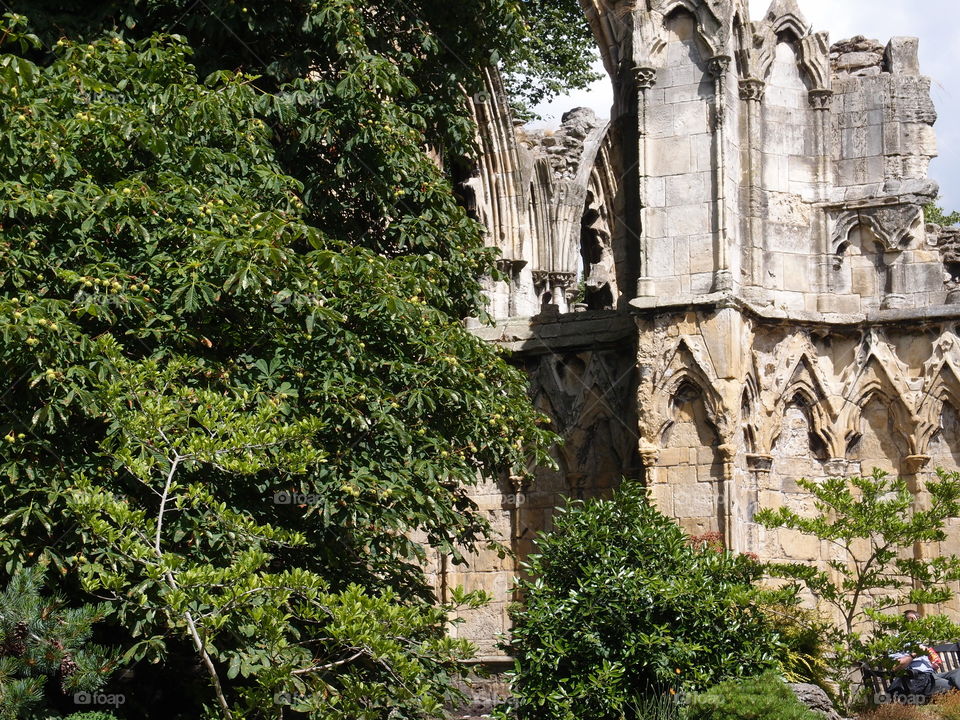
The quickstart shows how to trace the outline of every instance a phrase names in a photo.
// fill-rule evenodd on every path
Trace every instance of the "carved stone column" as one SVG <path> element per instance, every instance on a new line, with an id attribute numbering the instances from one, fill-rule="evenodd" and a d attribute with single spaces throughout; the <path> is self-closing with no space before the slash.
<path id="1" fill-rule="evenodd" d="M 656 472 L 660 451 L 659 447 L 642 438 L 639 443 L 638 453 L 643 465 L 646 484 L 648 488 L 657 482 Z"/>
<path id="2" fill-rule="evenodd" d="M 576 473 L 569 473 L 566 478 L 570 489 L 571 496 L 579 500 L 583 500 L 587 481 L 587 474 L 580 472 Z"/>
<path id="3" fill-rule="evenodd" d="M 542 270 L 532 270 L 532 277 L 535 290 L 538 294 L 538 301 L 542 299 L 541 296 L 549 290 L 549 272 Z"/>
<path id="4" fill-rule="evenodd" d="M 810 105 L 815 115 L 814 129 L 818 160 L 818 186 L 821 201 L 827 201 L 830 173 L 830 163 L 832 154 L 830 150 L 830 112 L 833 96 L 833 90 L 821 88 L 811 90 L 808 96 Z"/>
<path id="5" fill-rule="evenodd" d="M 553 304 L 557 305 L 561 313 L 569 312 L 569 291 L 573 288 L 576 278 L 576 273 L 556 272 L 549 273 L 549 280 L 552 294 Z"/>
<path id="6" fill-rule="evenodd" d="M 731 60 L 730 56 L 720 55 L 709 59 L 707 66 L 709 73 L 713 76 L 715 93 L 713 125 L 714 137 L 714 161 L 716 182 L 715 203 L 715 263 L 713 291 L 718 292 L 732 290 L 733 282 L 729 259 L 727 216 L 726 207 L 726 167 L 725 152 L 726 138 L 725 125 L 726 103 L 726 77 Z"/>
<path id="7" fill-rule="evenodd" d="M 745 502 L 745 511 L 735 524 L 736 536 L 743 541 L 735 549 L 741 552 L 753 552 L 758 553 L 762 545 L 761 537 L 762 529 L 754 520 L 756 513 L 760 508 L 761 491 L 769 491 L 773 459 L 772 455 L 760 453 L 745 453 L 745 460 L 747 475 L 742 484 L 737 484 L 741 499 Z"/>
<path id="8" fill-rule="evenodd" d="M 509 485 L 513 493 L 514 502 L 508 506 L 511 526 L 511 547 L 513 551 L 512 573 L 518 577 L 522 571 L 522 550 L 520 544 L 527 532 L 527 526 L 522 517 L 522 509 L 526 504 L 527 478 L 517 475 L 510 475 L 508 479 Z M 518 602 L 519 598 L 514 588 L 513 600 Z"/>
<path id="9" fill-rule="evenodd" d="M 829 196 L 830 178 L 832 173 L 830 140 L 832 132 L 830 116 L 833 94 L 832 90 L 820 88 L 809 91 L 808 97 L 809 103 L 814 112 L 814 134 L 817 157 L 817 190 L 819 202 L 826 202 Z M 827 213 L 822 210 L 818 212 L 821 256 L 818 268 L 817 290 L 820 294 L 818 301 L 818 307 L 825 312 L 833 309 L 833 297 L 825 294 L 830 290 L 830 272 L 832 264 L 832 248 Z"/>
<path id="10" fill-rule="evenodd" d="M 881 309 L 895 309 L 904 307 L 908 304 L 904 293 L 907 282 L 902 252 L 898 249 L 884 251 L 883 262 L 885 267 L 884 292 L 881 304 Z"/>
<path id="11" fill-rule="evenodd" d="M 915 512 L 927 509 L 929 504 L 922 486 L 924 471 L 931 459 L 929 455 L 914 454 L 903 458 L 901 465 L 901 477 L 906 481 L 913 496 L 913 506 Z M 920 543 L 915 543 L 913 549 L 914 558 L 921 561 L 937 554 L 938 548 L 930 547 L 930 544 Z M 926 611 L 926 606 L 922 604 L 917 607 L 920 614 L 924 615 Z M 922 586 L 915 582 L 914 588 L 918 589 Z"/>
<path id="12" fill-rule="evenodd" d="M 516 540 L 520 539 L 524 533 L 521 527 L 521 509 L 526 502 L 525 490 L 527 489 L 527 478 L 519 475 L 510 475 L 508 479 L 512 491 L 514 500 L 509 509 L 514 521 L 513 538 Z"/>
<path id="13" fill-rule="evenodd" d="M 734 463 L 738 446 L 731 444 L 722 444 L 717 449 L 721 455 L 723 477 L 719 496 L 720 514 L 723 520 L 723 526 L 720 530 L 724 539 L 724 547 L 729 550 L 735 550 L 733 489 Z"/>
<path id="14" fill-rule="evenodd" d="M 746 170 L 747 187 L 749 202 L 748 206 L 749 236 L 747 240 L 750 251 L 750 277 L 753 284 L 759 287 L 763 285 L 764 254 L 762 221 L 760 215 L 760 192 L 759 181 L 762 176 L 762 156 L 758 144 L 762 142 L 762 126 L 761 105 L 765 90 L 765 82 L 755 78 L 739 80 L 739 97 L 745 104 L 745 120 L 748 163 Z"/>
<path id="15" fill-rule="evenodd" d="M 506 284 L 507 284 L 508 302 L 507 313 L 509 317 L 514 317 L 519 314 L 517 293 L 519 280 L 519 274 L 522 269 L 527 263 L 525 260 L 519 260 L 502 258 L 497 261 L 497 269 L 507 277 Z"/>
<path id="16" fill-rule="evenodd" d="M 641 226 L 638 276 L 636 293 L 638 297 L 649 297 L 655 295 L 655 281 L 650 277 L 649 268 L 651 249 L 646 220 L 646 210 L 648 206 L 647 189 L 647 179 L 650 167 L 650 145 L 648 116 L 649 106 L 649 92 L 656 82 L 657 70 L 649 67 L 633 67 L 633 74 L 638 93 L 638 134 L 639 138 L 638 157 L 638 166 Z"/>

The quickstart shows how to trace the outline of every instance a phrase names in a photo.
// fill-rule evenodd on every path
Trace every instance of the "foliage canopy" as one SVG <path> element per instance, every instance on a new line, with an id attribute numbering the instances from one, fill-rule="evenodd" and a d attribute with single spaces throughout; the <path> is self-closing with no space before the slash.
<path id="1" fill-rule="evenodd" d="M 336 0 L 314 6 L 291 30 L 283 2 L 258 11 L 247 33 L 280 55 L 258 67 L 264 77 L 222 69 L 245 44 L 207 41 L 198 60 L 214 71 L 203 81 L 183 37 L 156 35 L 133 41 L 116 35 L 42 44 L 19 16 L 5 15 L 0 36 L 0 355 L 9 383 L 0 402 L 0 544 L 7 574 L 36 561 L 55 569 L 77 605 L 94 593 L 108 602 L 111 644 L 124 650 L 126 663 L 159 663 L 129 688 L 127 710 L 143 717 L 277 717 L 277 693 L 317 718 L 435 717 L 470 645 L 446 636 L 452 606 L 437 607 L 420 568 L 428 550 L 452 556 L 488 540 L 488 527 L 467 495 L 477 478 L 544 462 L 550 437 L 528 402 L 523 378 L 496 351 L 463 330 L 461 316 L 480 313 L 480 276 L 493 266 L 477 227 L 456 204 L 449 181 L 426 150 L 429 145 L 469 149 L 469 120 L 448 110 L 462 107 L 459 69 L 431 63 L 475 25 L 503 26 L 508 10 L 446 3 L 433 9 L 444 24 Z M 158 24 L 175 3 L 125 4 L 130 33 Z M 55 35 L 55 15 L 38 12 L 40 36 Z M 327 75 L 299 74 L 326 59 L 332 63 Z M 119 6 L 104 6 L 85 17 L 93 25 Z M 469 606 L 481 598 L 454 593 L 454 602 Z M 182 20 L 200 33 L 198 16 Z"/>

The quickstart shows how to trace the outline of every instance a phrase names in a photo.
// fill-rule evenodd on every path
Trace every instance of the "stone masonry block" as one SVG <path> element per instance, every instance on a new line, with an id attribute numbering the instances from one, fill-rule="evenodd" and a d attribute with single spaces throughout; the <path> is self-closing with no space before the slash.
<path id="1" fill-rule="evenodd" d="M 690 143 L 689 139 L 685 137 L 671 138 L 656 139 L 652 140 L 651 165 L 650 172 L 655 175 L 675 175 L 690 172 L 691 168 Z"/>
<path id="2" fill-rule="evenodd" d="M 665 179 L 666 204 L 668 207 L 693 205 L 703 203 L 708 200 L 708 189 L 704 173 L 689 174 L 670 176 Z"/>
<path id="3" fill-rule="evenodd" d="M 915 76 L 920 74 L 920 70 L 918 54 L 919 40 L 914 37 L 901 37 L 892 37 L 886 47 L 883 60 L 886 71 L 896 75 L 909 76 Z"/>

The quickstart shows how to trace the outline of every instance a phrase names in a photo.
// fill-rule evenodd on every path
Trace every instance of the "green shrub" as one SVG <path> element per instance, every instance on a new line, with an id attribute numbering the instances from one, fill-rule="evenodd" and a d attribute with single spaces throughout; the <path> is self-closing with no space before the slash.
<path id="1" fill-rule="evenodd" d="M 693 698 L 687 707 L 686 720 L 822 720 L 819 716 L 805 707 L 782 681 L 775 672 L 769 671 L 758 677 L 726 681 Z"/>
<path id="2" fill-rule="evenodd" d="M 753 583 L 762 575 L 762 567 L 751 558 L 693 546 L 681 528 L 651 506 L 642 487 L 627 484 L 609 501 L 576 502 L 556 517 L 554 531 L 537 541 L 539 554 L 530 556 L 526 579 L 519 584 L 524 603 L 514 609 L 515 628 L 509 650 L 516 659 L 513 689 L 516 718 L 529 718 L 619 720 L 633 701 L 671 691 L 703 689 L 728 678 L 778 667 L 784 644 L 758 603 Z"/>
<path id="3" fill-rule="evenodd" d="M 117 720 L 117 716 L 109 712 L 95 711 L 90 712 L 86 712 L 69 715 L 65 720 Z"/>
<path id="4" fill-rule="evenodd" d="M 831 623 L 821 618 L 818 613 L 795 602 L 783 602 L 779 597 L 768 603 L 761 602 L 761 607 L 784 643 L 784 653 L 781 659 L 783 675 L 787 682 L 808 683 L 816 685 L 824 690 L 834 704 L 838 702 L 835 688 L 831 680 L 833 670 L 829 656 L 833 627 Z"/>

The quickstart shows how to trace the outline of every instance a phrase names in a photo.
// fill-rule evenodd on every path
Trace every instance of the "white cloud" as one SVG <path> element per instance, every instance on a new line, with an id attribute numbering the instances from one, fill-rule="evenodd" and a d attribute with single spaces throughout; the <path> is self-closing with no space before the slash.
<path id="1" fill-rule="evenodd" d="M 798 0 L 803 15 L 816 31 L 828 31 L 832 42 L 855 35 L 864 35 L 885 43 L 890 37 L 906 35 L 920 37 L 921 70 L 933 80 L 932 95 L 940 116 L 936 126 L 940 154 L 931 167 L 931 176 L 940 182 L 944 205 L 949 209 L 960 209 L 960 2 L 952 0 Z M 613 97 L 609 81 L 605 77 L 587 90 L 572 93 L 537 109 L 545 120 L 541 125 L 558 125 L 563 112 L 577 106 L 591 107 L 602 117 L 608 117 Z M 767 10 L 767 3 L 753 2 L 751 8 L 753 19 L 761 18 Z"/>

